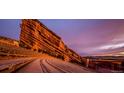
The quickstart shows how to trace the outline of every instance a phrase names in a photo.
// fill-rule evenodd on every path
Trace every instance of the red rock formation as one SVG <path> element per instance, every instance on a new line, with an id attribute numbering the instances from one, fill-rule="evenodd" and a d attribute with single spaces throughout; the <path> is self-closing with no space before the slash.
<path id="1" fill-rule="evenodd" d="M 63 42 L 62 39 L 53 32 L 40 22 L 38 20 L 34 19 L 23 19 L 22 22 L 21 27 L 20 42 L 20 46 L 22 47 L 26 47 L 24 48 L 30 49 L 35 51 L 44 52 L 51 55 L 62 59 L 68 61 L 74 61 L 81 62 L 81 57 L 76 53 L 72 50 L 67 47 Z"/>
<path id="2" fill-rule="evenodd" d="M 19 42 L 16 40 L 9 38 L 1 36 L 0 37 L 0 45 L 4 44 L 7 45 L 15 46 L 19 47 Z"/>

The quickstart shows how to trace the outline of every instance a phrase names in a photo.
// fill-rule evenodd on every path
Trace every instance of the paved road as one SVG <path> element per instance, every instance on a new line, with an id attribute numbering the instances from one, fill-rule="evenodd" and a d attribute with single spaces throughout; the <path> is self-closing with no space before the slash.
<path id="1" fill-rule="evenodd" d="M 0 60 L 0 71 L 3 72 L 9 72 L 24 73 L 87 73 L 92 72 L 92 71 L 84 67 L 71 63 L 60 60 L 61 59 L 42 57 L 44 58 L 22 58 L 10 60 Z"/>

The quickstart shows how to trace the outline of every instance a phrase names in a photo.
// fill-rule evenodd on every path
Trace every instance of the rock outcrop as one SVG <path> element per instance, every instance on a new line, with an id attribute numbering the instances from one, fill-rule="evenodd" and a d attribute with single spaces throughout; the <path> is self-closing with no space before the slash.
<path id="1" fill-rule="evenodd" d="M 22 22 L 21 27 L 20 42 L 20 46 L 25 48 L 40 52 L 46 53 L 55 57 L 60 58 L 66 61 L 72 61 L 81 62 L 82 61 L 80 56 L 72 50 L 67 47 L 59 36 L 58 36 L 52 31 L 46 27 L 46 26 L 36 19 L 23 19 Z"/>
<path id="2" fill-rule="evenodd" d="M 4 45 L 3 44 L 5 45 L 9 45 L 19 47 L 19 42 L 16 40 L 2 36 L 0 36 L 0 45 Z"/>

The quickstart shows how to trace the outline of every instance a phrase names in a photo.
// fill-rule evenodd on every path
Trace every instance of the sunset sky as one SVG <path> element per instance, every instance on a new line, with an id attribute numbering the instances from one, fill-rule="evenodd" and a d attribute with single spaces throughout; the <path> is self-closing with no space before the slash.
<path id="1" fill-rule="evenodd" d="M 123 51 L 124 49 L 124 20 L 119 20 L 114 19 L 108 20 L 109 19 L 104 20 L 96 19 L 59 19 L 41 19 L 39 20 L 43 23 L 50 29 L 58 35 L 60 36 L 67 46 L 74 50 L 78 53 L 82 55 L 93 55 L 102 54 L 113 53 L 119 51 Z M 19 24 L 21 23 L 21 20 L 17 19 L 1 19 L 0 22 L 0 35 L 3 36 L 9 37 L 15 39 L 19 39 L 20 28 Z"/>

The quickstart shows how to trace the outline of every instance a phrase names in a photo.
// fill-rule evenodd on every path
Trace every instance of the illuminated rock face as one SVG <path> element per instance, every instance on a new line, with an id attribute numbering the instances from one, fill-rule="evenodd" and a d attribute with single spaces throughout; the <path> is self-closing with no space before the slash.
<path id="1" fill-rule="evenodd" d="M 49 54 L 56 57 L 60 58 L 66 61 L 76 61 L 81 62 L 81 57 L 72 50 L 67 47 L 63 42 L 59 36 L 58 36 L 44 25 L 42 23 L 35 19 L 23 19 L 22 22 L 21 27 L 20 42 L 20 46 L 22 47 L 36 51 L 37 51 Z"/>
<path id="2" fill-rule="evenodd" d="M 19 42 L 17 40 L 11 39 L 6 37 L 0 36 L 0 45 L 4 44 L 5 45 L 9 45 L 19 47 Z"/>

